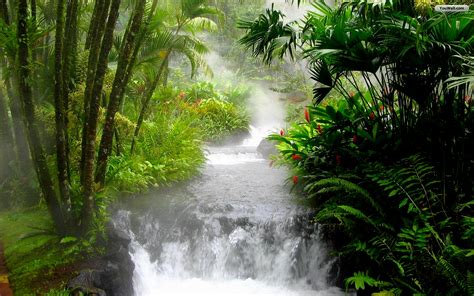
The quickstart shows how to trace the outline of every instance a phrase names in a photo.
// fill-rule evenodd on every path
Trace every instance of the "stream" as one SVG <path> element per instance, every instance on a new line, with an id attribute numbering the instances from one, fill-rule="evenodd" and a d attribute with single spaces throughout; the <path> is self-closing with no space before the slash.
<path id="1" fill-rule="evenodd" d="M 288 172 L 284 169 L 271 167 L 269 161 L 262 158 L 255 148 L 266 132 L 253 128 L 251 137 L 241 145 L 207 148 L 207 162 L 200 176 L 191 181 L 168 188 L 157 190 L 136 198 L 127 205 L 127 210 L 119 210 L 114 217 L 115 225 L 128 232 L 132 238 L 131 255 L 136 266 L 133 279 L 135 295 L 143 296 L 160 295 L 252 295 L 293 296 L 314 295 L 322 296 L 343 295 L 340 289 L 331 286 L 332 264 L 327 247 L 320 239 L 317 226 L 311 222 L 311 216 L 305 209 L 295 203 L 295 198 L 290 192 L 291 186 L 287 184 Z"/>

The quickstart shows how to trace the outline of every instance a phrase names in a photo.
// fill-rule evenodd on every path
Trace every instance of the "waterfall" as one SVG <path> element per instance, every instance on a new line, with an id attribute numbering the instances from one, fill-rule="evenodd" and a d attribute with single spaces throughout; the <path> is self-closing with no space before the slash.
<path id="1" fill-rule="evenodd" d="M 328 247 L 321 241 L 317 226 L 311 220 L 311 216 L 306 210 L 296 204 L 285 181 L 289 172 L 270 167 L 269 162 L 258 155 L 254 147 L 246 146 L 208 147 L 208 162 L 201 176 L 185 184 L 159 190 L 137 198 L 124 210 L 118 211 L 114 218 L 116 227 L 127 230 L 132 238 L 132 258 L 135 263 L 134 286 L 136 295 L 283 295 L 342 295 L 341 290 L 331 286 L 331 270 L 333 263 L 328 254 Z"/>

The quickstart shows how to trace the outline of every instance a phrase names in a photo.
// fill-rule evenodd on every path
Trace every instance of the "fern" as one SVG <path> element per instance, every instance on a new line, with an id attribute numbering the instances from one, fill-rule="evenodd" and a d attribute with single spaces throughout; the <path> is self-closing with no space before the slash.
<path id="1" fill-rule="evenodd" d="M 439 258 L 438 261 L 437 266 L 445 277 L 450 280 L 451 284 L 458 287 L 461 291 L 463 291 L 467 292 L 468 290 L 467 278 L 457 269 L 449 262 L 443 258 Z"/>
<path id="2" fill-rule="evenodd" d="M 308 184 L 305 188 L 305 191 L 309 193 L 311 198 L 316 196 L 327 192 L 329 187 L 331 192 L 336 192 L 338 191 L 356 195 L 357 197 L 361 197 L 369 203 L 376 211 L 382 215 L 384 211 L 380 205 L 370 196 L 369 192 L 360 186 L 352 182 L 339 178 L 326 178 L 313 183 Z"/>
<path id="3" fill-rule="evenodd" d="M 355 272 L 352 277 L 347 278 L 344 280 L 345 284 L 347 290 L 349 286 L 353 285 L 354 286 L 356 290 L 365 290 L 365 286 L 374 287 L 389 287 L 392 285 L 389 283 L 384 281 L 380 281 L 375 279 L 368 275 L 368 272 Z"/>

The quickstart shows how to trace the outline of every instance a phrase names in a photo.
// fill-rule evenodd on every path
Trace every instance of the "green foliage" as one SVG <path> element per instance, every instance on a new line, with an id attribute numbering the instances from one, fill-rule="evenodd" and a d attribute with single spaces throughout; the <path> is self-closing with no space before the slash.
<path id="1" fill-rule="evenodd" d="M 178 113 L 168 113 L 178 111 L 167 104 L 162 108 L 170 108 L 170 110 L 163 109 L 157 112 L 154 119 L 144 124 L 144 131 L 138 139 L 138 152 L 133 155 L 128 154 L 113 156 L 110 161 L 107 177 L 111 186 L 120 191 L 133 192 L 147 189 L 150 186 L 157 186 L 185 179 L 196 174 L 205 160 L 201 145 L 201 140 L 200 130 L 194 126 L 195 118 L 182 115 Z"/>
<path id="2" fill-rule="evenodd" d="M 56 236 L 53 231 L 44 231 L 52 228 L 51 222 L 48 218 L 46 210 L 41 207 L 36 207 L 28 210 L 5 212 L 0 213 L 0 238 L 5 246 L 5 254 L 7 263 L 9 270 L 9 278 L 15 290 L 15 295 L 43 295 L 51 288 L 55 288 L 56 285 L 61 285 L 62 281 L 67 281 L 71 274 L 67 273 L 55 273 L 56 269 L 71 265 L 75 262 L 84 258 L 85 250 L 81 246 L 80 251 L 76 246 L 76 240 L 69 242 L 65 242 L 61 243 L 61 239 Z M 52 295 L 66 295 L 64 293 Z M 40 231 L 37 229 L 46 229 Z"/>
<path id="3" fill-rule="evenodd" d="M 248 132 L 249 121 L 250 121 L 249 117 L 243 109 L 234 105 L 234 104 L 217 99 L 211 98 L 212 99 L 201 100 L 197 107 L 195 112 L 199 119 L 198 123 L 197 123 L 203 135 L 203 139 L 213 142 L 220 142 L 231 136 L 236 134 Z"/>
<path id="4" fill-rule="evenodd" d="M 373 292 L 379 291 L 396 294 L 407 293 L 437 295 L 468 295 L 469 279 L 471 273 L 473 244 L 471 211 L 473 204 L 469 191 L 459 194 L 455 190 L 458 179 L 442 178 L 443 170 L 438 165 L 435 154 L 426 153 L 405 157 L 406 153 L 416 153 L 420 147 L 411 145 L 411 149 L 407 151 L 402 140 L 387 122 L 389 117 L 383 105 L 365 104 L 370 95 L 352 94 L 349 99 L 322 106 L 310 106 L 300 115 L 304 120 L 279 133 L 269 136 L 271 140 L 277 141 L 281 156 L 280 162 L 291 165 L 300 182 L 295 185 L 305 192 L 305 203 L 315 209 L 315 221 L 324 225 L 327 232 L 336 242 L 337 252 L 346 266 L 355 266 L 348 269 L 346 284 Z M 375 285 L 376 280 L 387 283 L 384 287 Z M 467 154 L 459 154 L 460 159 L 465 163 Z M 463 123 L 470 129 L 473 124 L 468 121 Z M 373 279 L 367 275 L 377 274 L 377 280 Z M 360 273 L 359 269 L 365 269 L 369 273 Z M 417 143 L 423 142 L 421 137 Z"/>
<path id="5" fill-rule="evenodd" d="M 349 286 L 353 285 L 356 290 L 362 289 L 360 290 L 365 290 L 365 286 L 374 287 L 383 287 L 391 284 L 388 283 L 379 281 L 378 281 L 367 274 L 367 272 L 355 272 L 353 276 L 346 278 L 345 280 L 346 290 Z M 387 296 L 389 295 L 393 295 L 394 294 L 388 294 L 391 292 L 385 292 Z"/>

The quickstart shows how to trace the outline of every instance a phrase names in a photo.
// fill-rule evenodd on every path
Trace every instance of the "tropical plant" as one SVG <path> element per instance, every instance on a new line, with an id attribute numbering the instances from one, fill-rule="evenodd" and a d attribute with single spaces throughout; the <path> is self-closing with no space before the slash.
<path id="1" fill-rule="evenodd" d="M 151 76 L 144 95 L 142 99 L 142 106 L 138 117 L 135 131 L 131 147 L 131 153 L 133 153 L 135 146 L 135 139 L 138 136 L 152 97 L 155 90 L 158 85 L 166 81 L 170 56 L 174 53 L 178 53 L 183 55 L 188 59 L 191 66 L 191 76 L 194 75 L 198 67 L 207 67 L 202 55 L 208 51 L 204 43 L 196 37 L 196 32 L 203 31 L 211 31 L 216 30 L 217 24 L 208 17 L 213 16 L 217 16 L 221 13 L 217 8 L 207 5 L 205 0 L 183 0 L 179 2 L 179 7 L 174 6 L 172 9 L 177 9 L 178 13 L 173 14 L 175 17 L 171 19 L 173 26 L 164 26 L 164 22 L 166 14 L 157 14 L 157 18 L 154 23 L 150 22 L 155 26 L 160 25 L 156 34 L 150 34 L 150 38 L 148 41 L 149 47 L 144 50 L 142 54 L 145 61 L 154 63 L 158 61 L 159 65 L 157 71 L 151 71 Z M 153 32 L 150 28 L 149 33 Z"/>

